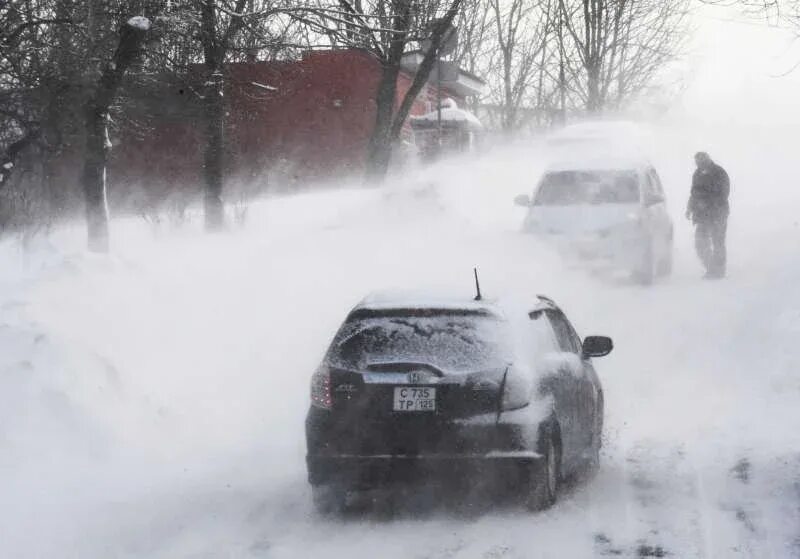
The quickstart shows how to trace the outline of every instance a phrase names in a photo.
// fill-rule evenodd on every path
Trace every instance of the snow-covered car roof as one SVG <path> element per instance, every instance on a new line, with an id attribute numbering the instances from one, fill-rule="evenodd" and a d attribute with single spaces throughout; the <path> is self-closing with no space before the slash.
<path id="1" fill-rule="evenodd" d="M 394 290 L 390 291 L 381 291 L 370 293 L 354 308 L 376 310 L 399 309 L 457 309 L 492 312 L 496 312 L 497 306 L 495 301 L 483 299 L 478 301 L 465 297 L 459 297 L 452 294 L 433 291 L 411 290 Z"/>
<path id="2" fill-rule="evenodd" d="M 622 134 L 631 136 L 643 134 L 645 131 L 641 124 L 628 120 L 588 120 L 566 126 L 553 133 L 551 137 L 568 136 L 610 136 Z"/>
<path id="3" fill-rule="evenodd" d="M 566 126 L 552 133 L 547 140 L 557 143 L 573 140 L 594 140 L 603 139 L 626 140 L 630 141 L 643 139 L 649 134 L 640 124 L 630 121 L 604 121 L 587 121 Z"/>
<path id="4" fill-rule="evenodd" d="M 540 310 L 546 307 L 555 307 L 555 302 L 543 296 L 523 297 L 505 297 L 497 299 L 484 299 L 476 300 L 470 297 L 463 297 L 455 296 L 451 293 L 444 293 L 432 291 L 404 290 L 375 292 L 368 295 L 354 308 L 353 312 L 364 310 L 387 311 L 397 309 L 428 309 L 459 310 L 480 313 L 485 313 L 501 317 L 505 317 L 523 312 L 528 312 Z"/>
<path id="5" fill-rule="evenodd" d="M 637 123 L 625 121 L 591 121 L 568 126 L 551 134 L 546 141 L 548 152 L 547 158 L 557 170 L 604 170 L 634 168 L 649 165 L 647 151 L 649 132 Z"/>
<path id="6" fill-rule="evenodd" d="M 567 159 L 554 161 L 547 165 L 544 172 L 575 171 L 608 170 L 630 170 L 650 167 L 651 163 L 644 157 L 633 156 L 629 157 L 625 156 L 600 156 L 594 157 Z"/>

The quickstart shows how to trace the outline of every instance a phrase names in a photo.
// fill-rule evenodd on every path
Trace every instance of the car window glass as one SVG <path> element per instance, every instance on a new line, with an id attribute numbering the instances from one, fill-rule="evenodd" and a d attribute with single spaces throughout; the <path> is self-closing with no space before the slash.
<path id="1" fill-rule="evenodd" d="M 643 189 L 646 197 L 652 197 L 655 192 L 655 189 L 651 175 L 649 172 L 644 173 Z"/>
<path id="2" fill-rule="evenodd" d="M 664 197 L 663 187 L 659 176 L 655 169 L 651 168 L 649 172 L 651 176 L 655 189 L 655 190 L 660 196 Z"/>
<path id="3" fill-rule="evenodd" d="M 570 333 L 570 337 L 572 341 L 572 345 L 576 348 L 576 353 L 581 354 L 582 352 L 582 341 L 580 337 L 569 322 L 564 318 L 567 325 Z"/>
<path id="4" fill-rule="evenodd" d="M 332 365 L 348 369 L 368 369 L 374 365 L 394 361 L 426 363 L 447 371 L 457 371 L 498 368 L 508 361 L 510 349 L 507 345 L 507 324 L 493 316 L 473 315 L 461 315 L 444 312 L 437 314 L 420 316 L 412 312 L 388 312 L 383 315 L 357 317 L 348 321 L 340 330 L 330 348 L 327 358 Z"/>
<path id="5" fill-rule="evenodd" d="M 595 171 L 562 171 L 548 173 L 542 180 L 534 201 L 534 205 L 551 206 L 592 205 L 615 204 L 631 204 L 639 201 L 639 182 L 636 172 L 631 170 L 599 170 Z"/>
<path id="6" fill-rule="evenodd" d="M 574 332 L 564 317 L 560 313 L 554 312 L 549 312 L 548 317 L 556 335 L 559 349 L 564 352 L 579 353 L 580 349 L 579 343 L 577 343 L 576 336 Z"/>
<path id="7" fill-rule="evenodd" d="M 556 351 L 560 351 L 559 346 L 556 340 L 556 336 L 551 325 L 542 312 L 539 312 L 531 316 L 531 321 L 530 328 L 533 339 L 533 346 L 535 351 L 540 355 Z"/>
<path id="8" fill-rule="evenodd" d="M 663 195 L 661 192 L 657 181 L 652 170 L 648 170 L 645 174 L 644 187 L 644 198 L 647 203 L 657 203 L 663 200 Z"/>

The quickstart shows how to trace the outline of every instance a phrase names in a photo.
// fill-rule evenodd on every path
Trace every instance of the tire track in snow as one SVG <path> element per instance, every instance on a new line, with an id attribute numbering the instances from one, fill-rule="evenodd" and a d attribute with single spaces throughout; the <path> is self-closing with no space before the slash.
<path id="1" fill-rule="evenodd" d="M 652 557 L 704 557 L 703 546 L 704 539 L 701 528 L 701 514 L 698 506 L 697 491 L 694 473 L 682 447 L 665 447 L 649 440 L 643 440 L 635 443 L 624 451 L 622 463 L 624 484 L 622 488 L 625 514 L 624 524 L 618 528 L 623 532 L 615 537 L 610 534 L 606 555 L 641 558 Z"/>

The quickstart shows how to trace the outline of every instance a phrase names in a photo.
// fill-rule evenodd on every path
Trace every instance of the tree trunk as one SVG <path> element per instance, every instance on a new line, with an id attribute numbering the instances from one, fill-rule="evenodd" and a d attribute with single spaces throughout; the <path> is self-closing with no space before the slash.
<path id="1" fill-rule="evenodd" d="M 139 55 L 142 44 L 149 28 L 149 21 L 143 19 L 138 21 L 130 20 L 124 24 L 120 31 L 120 41 L 111 61 L 105 66 L 94 91 L 86 106 L 85 121 L 85 151 L 82 181 L 85 199 L 88 234 L 88 250 L 96 252 L 107 252 L 109 247 L 108 214 L 106 196 L 106 165 L 110 148 L 107 126 L 110 106 L 115 98 L 126 71 Z"/>
<path id="2" fill-rule="evenodd" d="M 503 133 L 510 134 L 514 129 L 516 117 L 515 116 L 515 109 L 512 88 L 512 78 L 511 74 L 512 68 L 512 56 L 509 49 L 503 52 L 503 78 L 504 100 L 502 124 Z"/>
<path id="3" fill-rule="evenodd" d="M 5 154 L 0 154 L 0 190 L 5 185 L 13 171 L 19 155 L 36 141 L 37 141 L 40 135 L 40 130 L 36 128 L 27 131 L 23 137 L 16 141 L 10 144 L 6 150 Z"/>
<path id="4" fill-rule="evenodd" d="M 386 57 L 382 62 L 382 69 L 381 78 L 376 96 L 376 111 L 375 124 L 369 142 L 368 147 L 365 178 L 367 182 L 379 182 L 384 178 L 388 170 L 392 151 L 392 123 L 395 110 L 397 81 L 411 21 L 411 0 L 392 0 L 392 8 L 397 10 L 392 20 L 392 28 L 394 32 L 391 37 Z"/>
<path id="5" fill-rule="evenodd" d="M 586 108 L 589 113 L 594 114 L 601 112 L 603 103 L 602 103 L 600 91 L 600 71 L 599 67 L 595 65 L 592 65 L 587 68 L 587 101 Z"/>
<path id="6" fill-rule="evenodd" d="M 95 252 L 108 252 L 109 248 L 108 214 L 106 192 L 106 165 L 110 148 L 107 133 L 107 113 L 94 106 L 88 106 L 85 114 L 86 137 L 85 154 L 82 184 L 84 189 L 88 235 L 88 250 Z"/>
<path id="7" fill-rule="evenodd" d="M 396 84 L 400 69 L 400 59 L 384 65 L 376 98 L 376 119 L 372 134 L 369 140 L 366 167 L 366 181 L 371 182 L 378 182 L 382 180 L 388 171 L 392 152 L 392 139 L 391 130 L 396 99 Z"/>
<path id="8" fill-rule="evenodd" d="M 206 91 L 204 102 L 204 110 L 206 133 L 206 144 L 204 156 L 204 174 L 205 184 L 204 205 L 205 227 L 207 231 L 220 231 L 224 225 L 224 205 L 222 197 L 223 185 L 224 139 L 224 112 L 223 79 L 221 70 L 214 70 L 208 78 L 209 85 Z"/>
<path id="9" fill-rule="evenodd" d="M 200 40 L 203 47 L 206 76 L 203 104 L 204 106 L 203 115 L 205 123 L 204 180 L 205 184 L 204 197 L 204 207 L 205 227 L 207 231 L 218 231 L 224 227 L 224 206 L 222 198 L 223 184 L 224 130 L 224 77 L 222 71 L 225 53 L 224 38 L 219 35 L 224 32 L 218 29 L 216 0 L 203 0 L 201 6 L 201 27 Z M 243 0 L 239 2 L 243 8 Z"/>
<path id="10" fill-rule="evenodd" d="M 395 19 L 394 29 L 396 30 L 383 71 L 376 100 L 376 124 L 369 142 L 366 176 L 368 182 L 378 182 L 384 179 L 390 164 L 393 144 L 399 137 L 406 119 L 416 98 L 426 83 L 438 58 L 438 54 L 445 34 L 449 29 L 458 11 L 462 0 L 454 0 L 444 17 L 439 20 L 430 37 L 431 46 L 418 67 L 411 85 L 401 102 L 399 108 L 395 111 L 397 79 L 410 25 L 411 4 L 407 0 L 403 0 L 403 10 Z"/>

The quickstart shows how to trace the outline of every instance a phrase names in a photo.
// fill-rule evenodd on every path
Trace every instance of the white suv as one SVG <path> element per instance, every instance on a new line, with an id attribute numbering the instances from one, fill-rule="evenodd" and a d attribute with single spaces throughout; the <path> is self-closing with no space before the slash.
<path id="1" fill-rule="evenodd" d="M 524 194 L 515 199 L 515 203 L 529 208 L 524 223 L 524 231 L 551 239 L 570 256 L 590 262 L 607 264 L 615 268 L 630 271 L 639 282 L 649 285 L 656 276 L 666 276 L 672 272 L 673 225 L 666 207 L 665 197 L 659 177 L 653 166 L 646 161 L 606 161 L 588 161 L 551 165 L 543 175 L 532 198 Z"/>

